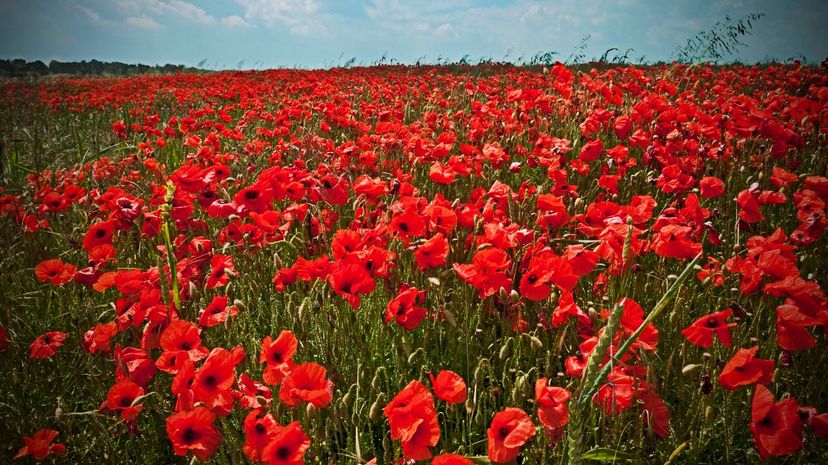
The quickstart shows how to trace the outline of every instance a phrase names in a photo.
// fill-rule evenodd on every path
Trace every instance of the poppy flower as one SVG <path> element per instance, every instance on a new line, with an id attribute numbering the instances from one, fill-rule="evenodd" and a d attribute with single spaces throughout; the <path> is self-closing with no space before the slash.
<path id="1" fill-rule="evenodd" d="M 235 317 L 238 313 L 239 309 L 235 305 L 227 306 L 228 300 L 227 296 L 215 296 L 212 300 L 209 305 L 199 312 L 199 317 L 198 324 L 203 327 L 212 327 L 224 323 L 230 318 Z"/>
<path id="2" fill-rule="evenodd" d="M 198 406 L 191 410 L 174 413 L 166 419 L 166 430 L 168 437 L 172 444 L 175 455 L 183 456 L 192 451 L 197 460 L 206 461 L 214 454 L 221 442 L 221 434 L 214 423 L 217 416 L 204 406 Z"/>
<path id="3" fill-rule="evenodd" d="M 617 369 L 611 372 L 607 378 L 607 382 L 602 385 L 593 397 L 593 402 L 601 406 L 607 415 L 617 415 L 632 407 L 636 392 L 635 383 L 635 379 L 621 371 Z"/>
<path id="4" fill-rule="evenodd" d="M 447 257 L 449 252 L 449 245 L 447 239 L 439 232 L 423 243 L 415 249 L 414 255 L 420 271 L 430 268 L 438 267 L 446 264 Z"/>
<path id="5" fill-rule="evenodd" d="M 116 344 L 114 352 L 114 356 L 116 367 L 115 375 L 117 380 L 126 379 L 130 379 L 140 386 L 146 387 L 152 379 L 157 371 L 157 368 L 154 363 L 145 350 L 134 347 L 121 348 L 120 344 Z"/>
<path id="6" fill-rule="evenodd" d="M 719 382 L 726 389 L 733 391 L 740 386 L 755 384 L 765 385 L 771 381 L 775 370 L 775 362 L 772 360 L 755 358 L 755 356 L 759 349 L 758 345 L 747 349 L 741 347 L 728 362 L 722 370 L 719 376 Z"/>
<path id="7" fill-rule="evenodd" d="M 75 266 L 64 262 L 60 259 L 50 259 L 40 262 L 35 268 L 35 274 L 38 280 L 42 283 L 48 282 L 57 286 L 61 286 L 73 280 L 76 270 Z"/>
<path id="8" fill-rule="evenodd" d="M 326 369 L 321 365 L 311 362 L 298 365 L 289 372 L 282 382 L 279 395 L 280 400 L 290 407 L 293 407 L 304 401 L 312 404 L 317 407 L 321 408 L 327 406 L 330 402 L 332 398 L 333 388 L 333 382 L 326 379 Z"/>
<path id="9" fill-rule="evenodd" d="M 271 385 L 280 385 L 289 372 L 293 369 L 295 365 L 291 360 L 298 347 L 298 341 L 292 332 L 284 329 L 274 341 L 269 335 L 263 338 L 259 360 L 259 364 L 267 363 L 263 375 L 263 381 Z"/>
<path id="10" fill-rule="evenodd" d="M 465 402 L 467 397 L 467 387 L 465 382 L 459 374 L 449 370 L 440 370 L 435 378 L 434 374 L 429 373 L 430 380 L 436 396 L 439 399 L 449 403 L 457 404 Z"/>
<path id="11" fill-rule="evenodd" d="M 652 247 L 656 254 L 664 258 L 692 259 L 702 251 L 702 244 L 693 241 L 688 237 L 692 230 L 689 227 L 676 225 L 666 225 L 655 236 Z"/>
<path id="12" fill-rule="evenodd" d="M 110 344 L 111 338 L 118 334 L 117 324 L 114 321 L 109 323 L 102 323 L 87 331 L 83 336 L 82 344 L 85 350 L 92 354 L 99 353 L 108 354 L 110 351 Z"/>
<path id="13" fill-rule="evenodd" d="M 505 463 L 516 459 L 520 452 L 520 448 L 535 435 L 535 427 L 530 418 L 522 409 L 510 407 L 496 413 L 487 431 L 488 448 L 488 456 L 491 461 L 497 463 Z"/>
<path id="14" fill-rule="evenodd" d="M 537 413 L 540 423 L 547 428 L 559 428 L 567 424 L 569 419 L 569 411 L 567 403 L 572 396 L 571 392 L 563 388 L 548 385 L 548 379 L 544 377 L 537 380 L 534 387 L 535 395 L 535 402 L 538 406 Z"/>
<path id="15" fill-rule="evenodd" d="M 502 249 L 494 247 L 489 247 L 477 252 L 472 259 L 472 264 L 453 264 L 454 270 L 459 277 L 476 288 L 479 292 L 478 298 L 482 299 L 495 294 L 502 288 L 511 289 L 511 280 L 504 271 L 510 267 L 511 263 L 507 253 Z"/>
<path id="16" fill-rule="evenodd" d="M 58 456 L 62 455 L 65 451 L 65 445 L 58 443 L 52 443 L 59 434 L 59 431 L 48 429 L 41 429 L 32 436 L 22 436 L 26 445 L 20 449 L 14 457 L 14 460 L 28 456 L 32 456 L 35 460 L 42 460 L 46 458 L 51 454 Z"/>
<path id="17" fill-rule="evenodd" d="M 118 382 L 109 389 L 106 399 L 100 407 L 100 411 L 116 411 L 120 413 L 121 418 L 127 421 L 133 420 L 139 413 L 142 408 L 142 404 L 135 405 L 135 400 L 144 395 L 144 389 L 126 377 Z"/>
<path id="18" fill-rule="evenodd" d="M 695 345 L 705 348 L 712 347 L 714 340 L 714 336 L 718 338 L 722 345 L 729 348 L 732 344 L 732 340 L 730 332 L 730 328 L 737 325 L 734 323 L 729 323 L 726 321 L 733 313 L 732 309 L 727 309 L 722 311 L 709 314 L 699 318 L 693 323 L 682 331 L 682 333 L 688 341 Z"/>
<path id="19" fill-rule="evenodd" d="M 716 177 L 709 176 L 701 179 L 699 183 L 700 193 L 700 197 L 707 199 L 716 198 L 722 196 L 725 192 L 724 188 L 725 184 L 722 180 Z"/>
<path id="20" fill-rule="evenodd" d="M 233 393 L 239 400 L 239 404 L 242 408 L 246 409 L 269 408 L 272 396 L 271 389 L 267 386 L 256 381 L 244 372 L 239 378 L 237 383 L 238 389 Z"/>
<path id="21" fill-rule="evenodd" d="M 111 244 L 115 228 L 115 220 L 104 221 L 98 222 L 90 226 L 85 235 L 82 242 L 83 248 L 88 252 L 98 246 L 105 244 Z"/>
<path id="22" fill-rule="evenodd" d="M 280 427 L 271 413 L 262 414 L 262 410 L 258 409 L 254 409 L 249 412 L 245 418 L 243 426 L 245 434 L 245 442 L 241 449 L 251 462 L 260 462 L 262 459 L 262 452 L 273 436 L 277 427 Z"/>
<path id="23" fill-rule="evenodd" d="M 304 432 L 298 422 L 294 421 L 283 427 L 278 426 L 274 426 L 275 431 L 262 452 L 261 459 L 266 465 L 300 465 L 304 464 L 304 455 L 310 447 L 310 440 Z"/>
<path id="24" fill-rule="evenodd" d="M 799 408 L 795 399 L 790 397 L 784 400 L 777 402 L 769 389 L 760 384 L 755 387 L 752 403 L 750 429 L 761 458 L 765 460 L 772 456 L 783 456 L 792 454 L 802 448 L 802 424 L 798 412 Z"/>
<path id="25" fill-rule="evenodd" d="M 194 401 L 200 402 L 209 407 L 217 414 L 221 416 L 231 411 L 235 398 L 231 389 L 235 383 L 235 366 L 243 360 L 243 351 L 234 353 L 223 348 L 219 347 L 212 350 L 201 366 L 195 371 L 191 386 Z"/>
<path id="26" fill-rule="evenodd" d="M 474 465 L 473 461 L 461 455 L 450 453 L 445 453 L 434 457 L 431 462 L 431 465 Z"/>
<path id="27" fill-rule="evenodd" d="M 422 303 L 425 298 L 425 292 L 413 287 L 405 287 L 397 296 L 388 303 L 386 307 L 385 322 L 387 324 L 394 320 L 401 326 L 409 331 L 417 328 L 427 312 L 425 308 L 417 306 L 418 303 Z"/>
<path id="28" fill-rule="evenodd" d="M 29 357 L 33 359 L 51 358 L 63 344 L 65 340 L 69 337 L 68 333 L 56 331 L 51 331 L 37 337 L 30 345 L 30 350 Z"/>
<path id="29" fill-rule="evenodd" d="M 426 460 L 431 458 L 430 448 L 436 445 L 440 437 L 440 431 L 433 398 L 426 387 L 417 380 L 413 380 L 394 397 L 385 407 L 383 412 L 388 420 L 391 431 L 391 439 L 400 441 L 406 458 L 414 460 Z"/>
<path id="30" fill-rule="evenodd" d="M 415 208 L 408 208 L 403 212 L 392 217 L 391 221 L 389 225 L 389 230 L 394 234 L 401 237 L 405 241 L 412 237 L 420 237 L 425 235 L 426 227 L 426 220 L 424 216 L 417 212 Z"/>
<path id="31" fill-rule="evenodd" d="M 234 263 L 232 257 L 224 255 L 214 255 L 211 259 L 211 271 L 207 278 L 205 285 L 207 289 L 212 289 L 224 286 L 230 281 L 230 276 L 236 274 Z"/>
<path id="32" fill-rule="evenodd" d="M 195 363 L 205 358 L 208 354 L 208 350 L 202 344 L 202 340 L 200 336 L 201 330 L 198 326 L 193 323 L 186 320 L 177 319 L 171 321 L 167 327 L 161 334 L 160 341 L 160 345 L 164 352 L 159 360 L 165 357 L 165 354 L 172 354 L 176 352 L 183 352 L 185 356 Z"/>
<path id="33" fill-rule="evenodd" d="M 369 273 L 361 265 L 354 263 L 337 265 L 334 271 L 329 275 L 328 280 L 331 286 L 336 293 L 346 299 L 353 309 L 357 310 L 360 302 L 360 298 L 359 294 L 367 294 L 374 290 L 376 283 Z"/>

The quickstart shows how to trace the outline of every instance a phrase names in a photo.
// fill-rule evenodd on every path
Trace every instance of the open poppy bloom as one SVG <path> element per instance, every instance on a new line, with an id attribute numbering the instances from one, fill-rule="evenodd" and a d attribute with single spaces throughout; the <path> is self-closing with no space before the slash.
<path id="1" fill-rule="evenodd" d="M 215 452 L 221 443 L 221 434 L 214 424 L 216 415 L 207 408 L 199 405 L 192 410 L 174 413 L 166 419 L 166 430 L 168 437 L 172 444 L 175 455 L 182 456 L 187 455 L 188 452 L 192 452 L 196 458 L 202 461 L 208 460 Z"/>
<path id="2" fill-rule="evenodd" d="M 215 296 L 208 306 L 199 312 L 199 318 L 198 322 L 201 327 L 210 327 L 218 325 L 237 315 L 239 310 L 235 305 L 227 306 L 228 298 L 225 296 Z"/>
<path id="3" fill-rule="evenodd" d="M 365 268 L 355 263 L 338 265 L 328 278 L 331 286 L 336 293 L 346 299 L 353 309 L 357 311 L 361 299 L 359 294 L 366 294 L 372 292 L 377 284 Z"/>
<path id="4" fill-rule="evenodd" d="M 430 448 L 436 445 L 440 437 L 440 430 L 433 398 L 426 387 L 417 380 L 413 380 L 394 397 L 385 407 L 383 411 L 389 422 L 392 440 L 400 440 L 406 458 L 414 460 L 426 460 L 432 457 Z"/>
<path id="5" fill-rule="evenodd" d="M 741 386 L 753 384 L 766 384 L 771 381 L 775 368 L 775 362 L 772 360 L 755 358 L 755 356 L 759 349 L 758 345 L 748 349 L 740 348 L 728 362 L 722 370 L 719 376 L 719 382 L 724 388 L 732 391 Z"/>
<path id="6" fill-rule="evenodd" d="M 552 386 L 548 386 L 548 379 L 544 377 L 537 380 L 534 387 L 535 395 L 535 402 L 538 406 L 537 413 L 540 423 L 547 428 L 559 428 L 567 424 L 569 419 L 569 411 L 567 403 L 572 396 L 571 392 L 563 388 Z"/>
<path id="7" fill-rule="evenodd" d="M 127 378 L 120 381 L 111 387 L 108 392 L 106 399 L 100 407 L 101 411 L 116 411 L 120 413 L 121 418 L 127 421 L 133 420 L 141 412 L 142 404 L 135 404 L 135 400 L 144 395 L 144 389 L 139 386 Z"/>
<path id="8" fill-rule="evenodd" d="M 304 432 L 298 422 L 294 421 L 283 427 L 278 425 L 272 426 L 273 432 L 267 444 L 262 452 L 262 460 L 265 464 L 272 465 L 304 465 L 304 455 L 310 446 L 310 440 Z"/>
<path id="9" fill-rule="evenodd" d="M 430 268 L 438 267 L 446 264 L 446 260 L 449 252 L 449 245 L 447 240 L 442 233 L 438 233 L 423 243 L 415 249 L 414 255 L 420 271 Z"/>
<path id="10" fill-rule="evenodd" d="M 520 448 L 535 435 L 535 427 L 530 418 L 522 409 L 510 407 L 496 413 L 487 431 L 488 456 L 491 461 L 497 463 L 505 463 L 516 459 L 520 452 Z"/>
<path id="11" fill-rule="evenodd" d="M 422 303 L 425 298 L 425 292 L 413 287 L 405 287 L 397 296 L 388 303 L 386 307 L 385 322 L 387 324 L 394 320 L 398 324 L 407 330 L 412 330 L 418 327 L 420 323 L 427 313 L 427 309 L 417 306 L 418 303 Z"/>
<path id="12" fill-rule="evenodd" d="M 450 453 L 446 453 L 433 457 L 430 465 L 474 465 L 474 462 L 468 458 L 461 455 Z"/>
<path id="13" fill-rule="evenodd" d="M 58 436 L 59 432 L 55 430 L 47 429 L 41 429 L 35 433 L 33 437 L 27 436 L 22 436 L 26 445 L 19 450 L 13 459 L 24 458 L 22 457 L 31 456 L 37 460 L 42 460 L 46 458 L 51 454 L 58 456 L 62 455 L 65 450 L 65 445 L 58 443 L 52 444 L 52 441 Z"/>
<path id="14" fill-rule="evenodd" d="M 30 350 L 29 357 L 33 359 L 51 358 L 63 344 L 65 340 L 69 337 L 68 333 L 56 331 L 51 331 L 37 337 L 30 345 Z"/>
<path id="15" fill-rule="evenodd" d="M 429 372 L 429 375 L 433 389 L 437 398 L 446 402 L 457 404 L 465 402 L 467 397 L 467 387 L 465 382 L 459 374 L 449 370 L 440 370 L 436 377 Z"/>
<path id="16" fill-rule="evenodd" d="M 267 363 L 263 374 L 263 381 L 272 385 L 280 385 L 289 372 L 293 369 L 295 365 L 291 360 L 298 347 L 298 341 L 292 332 L 284 329 L 274 341 L 270 336 L 266 336 L 262 342 L 262 347 L 259 359 L 259 364 Z"/>
<path id="17" fill-rule="evenodd" d="M 712 347 L 714 340 L 714 336 L 718 338 L 722 345 L 729 348 L 732 344 L 732 340 L 729 328 L 737 326 L 735 323 L 728 323 L 726 320 L 734 313 L 730 308 L 722 311 L 709 314 L 698 319 L 693 323 L 682 331 L 682 335 L 686 337 L 688 341 L 695 345 L 705 348 Z"/>
<path id="18" fill-rule="evenodd" d="M 750 428 L 757 448 L 763 460 L 773 456 L 782 456 L 789 455 L 799 450 L 802 446 L 802 423 L 798 413 L 799 408 L 795 399 L 790 398 L 777 402 L 769 389 L 760 384 L 755 387 L 752 404 Z"/>
<path id="19" fill-rule="evenodd" d="M 326 379 L 326 369 L 321 365 L 311 362 L 298 365 L 290 371 L 283 381 L 281 385 L 279 396 L 280 400 L 290 407 L 293 407 L 304 401 L 312 404 L 317 407 L 321 408 L 327 406 L 330 402 L 332 398 L 333 388 L 333 382 Z"/>
<path id="20" fill-rule="evenodd" d="M 264 449 L 273 437 L 277 427 L 280 427 L 271 413 L 264 413 L 259 409 L 254 409 L 249 412 L 245 418 L 243 425 L 246 439 L 242 449 L 243 452 L 251 462 L 260 462 L 262 459 L 262 453 Z"/>
<path id="21" fill-rule="evenodd" d="M 76 272 L 76 266 L 64 262 L 60 259 L 50 259 L 40 262 L 35 268 L 35 274 L 38 280 L 42 283 L 48 282 L 57 286 L 61 286 L 73 280 Z"/>

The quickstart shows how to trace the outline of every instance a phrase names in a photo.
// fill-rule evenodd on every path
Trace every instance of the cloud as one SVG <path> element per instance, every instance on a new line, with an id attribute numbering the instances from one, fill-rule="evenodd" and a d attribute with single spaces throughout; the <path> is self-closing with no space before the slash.
<path id="1" fill-rule="evenodd" d="M 317 0 L 235 0 L 244 10 L 243 15 L 245 20 L 251 23 L 262 23 L 269 26 L 280 25 L 287 27 L 292 34 L 306 36 L 325 33 L 327 29 L 324 25 L 325 20 L 332 17 L 321 12 Z"/>
<path id="2" fill-rule="evenodd" d="M 153 18 L 177 17 L 204 25 L 220 25 L 232 27 L 244 27 L 249 25 L 244 19 L 237 15 L 233 15 L 220 18 L 214 17 L 195 4 L 181 0 L 117 0 L 116 3 L 120 10 L 128 16 L 126 22 L 130 24 L 130 18 L 141 18 L 142 22 L 147 22 L 147 18 L 158 24 Z"/>
<path id="3" fill-rule="evenodd" d="M 135 16 L 129 17 L 125 19 L 125 23 L 131 26 L 140 28 L 145 29 L 158 29 L 162 26 L 160 24 L 150 17 L 145 15 Z"/>

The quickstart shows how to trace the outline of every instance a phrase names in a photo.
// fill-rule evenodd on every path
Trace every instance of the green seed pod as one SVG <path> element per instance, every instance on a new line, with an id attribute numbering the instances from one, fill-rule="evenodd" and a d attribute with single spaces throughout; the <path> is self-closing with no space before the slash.
<path id="1" fill-rule="evenodd" d="M 373 421 L 377 419 L 382 411 L 383 407 L 385 403 L 385 397 L 384 393 L 380 392 L 376 399 L 369 409 L 369 419 Z"/>
<path id="2" fill-rule="evenodd" d="M 512 339 L 511 337 L 507 339 L 506 340 L 501 348 L 500 347 L 499 354 L 499 360 L 503 360 L 508 357 L 510 353 L 510 348 Z"/>

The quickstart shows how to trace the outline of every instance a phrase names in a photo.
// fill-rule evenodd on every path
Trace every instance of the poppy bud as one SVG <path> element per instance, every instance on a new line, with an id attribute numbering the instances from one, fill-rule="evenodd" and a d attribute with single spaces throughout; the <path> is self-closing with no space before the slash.
<path id="1" fill-rule="evenodd" d="M 371 406 L 369 410 L 369 419 L 373 421 L 377 419 L 382 411 L 383 404 L 385 403 L 385 397 L 384 393 L 380 392 L 376 400 Z"/>
<path id="2" fill-rule="evenodd" d="M 468 415 L 470 415 L 474 412 L 475 408 L 474 402 L 473 401 L 471 397 L 468 397 L 465 403 L 465 409 Z"/>
<path id="3" fill-rule="evenodd" d="M 530 340 L 533 350 L 539 350 L 543 348 L 543 344 L 541 340 L 535 336 L 530 336 Z"/>
<path id="4" fill-rule="evenodd" d="M 709 374 L 705 373 L 700 380 L 700 389 L 701 393 L 705 395 L 709 395 L 712 391 L 713 387 L 710 378 Z"/>
<path id="5" fill-rule="evenodd" d="M 312 416 L 318 411 L 317 407 L 312 404 L 313 403 L 308 403 L 306 407 L 306 413 L 308 416 Z"/>
<path id="6" fill-rule="evenodd" d="M 510 347 L 512 339 L 508 338 L 500 349 L 499 352 L 499 360 L 503 360 L 509 356 L 510 351 Z"/>
<path id="7" fill-rule="evenodd" d="M 685 375 L 691 373 L 697 369 L 701 366 L 697 364 L 689 364 L 682 368 L 682 374 Z"/>

